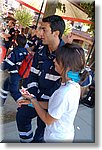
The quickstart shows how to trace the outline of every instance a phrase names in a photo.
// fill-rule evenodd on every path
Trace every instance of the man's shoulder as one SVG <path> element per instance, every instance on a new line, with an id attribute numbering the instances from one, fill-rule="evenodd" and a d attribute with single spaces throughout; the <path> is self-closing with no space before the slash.
<path id="1" fill-rule="evenodd" d="M 65 45 L 65 43 L 61 38 L 60 40 L 59 47 L 63 47 L 61 46 Z"/>
<path id="2" fill-rule="evenodd" d="M 42 53 L 42 54 L 46 53 L 46 52 L 48 49 L 47 45 L 40 44 L 37 51 L 38 55 Z"/>
<path id="3" fill-rule="evenodd" d="M 9 32 L 10 33 L 15 32 L 15 29 L 13 28 L 11 28 Z"/>
<path id="4" fill-rule="evenodd" d="M 10 31 L 15 31 L 15 29 L 13 28 L 11 28 Z"/>

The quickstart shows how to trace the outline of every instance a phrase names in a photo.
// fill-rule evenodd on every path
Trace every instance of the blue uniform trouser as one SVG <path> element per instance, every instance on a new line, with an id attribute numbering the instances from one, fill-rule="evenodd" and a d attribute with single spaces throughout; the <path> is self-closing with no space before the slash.
<path id="1" fill-rule="evenodd" d="M 18 109 L 16 116 L 17 125 L 20 139 L 20 142 L 27 143 L 33 142 L 36 143 L 40 143 L 44 142 L 43 135 L 44 135 L 45 123 L 38 117 L 36 112 L 34 108 L 27 105 L 23 105 L 19 108 Z M 32 119 L 36 117 L 37 115 L 37 129 L 36 129 L 34 137 L 33 136 L 33 131 L 31 123 Z"/>
<path id="2" fill-rule="evenodd" d="M 6 79 L 3 84 L 1 89 L 0 90 L 0 102 L 1 106 L 4 104 L 6 99 L 9 92 L 9 78 L 6 78 Z"/>
<path id="3" fill-rule="evenodd" d="M 18 75 L 20 74 L 9 74 L 11 75 L 7 78 L 6 79 L 3 84 L 1 89 L 0 90 L 0 98 L 1 104 L 2 106 L 5 102 L 7 98 L 8 93 L 10 92 L 12 97 L 16 100 L 20 97 L 21 97 L 21 94 L 19 90 L 19 83 L 21 79 L 22 78 Z"/>

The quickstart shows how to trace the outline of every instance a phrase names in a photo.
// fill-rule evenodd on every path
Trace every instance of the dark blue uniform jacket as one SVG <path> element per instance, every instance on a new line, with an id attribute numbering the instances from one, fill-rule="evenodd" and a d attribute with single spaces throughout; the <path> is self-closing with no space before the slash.
<path id="1" fill-rule="evenodd" d="M 55 59 L 56 55 L 55 56 L 55 52 L 54 50 L 51 54 L 50 51 L 49 53 L 48 46 L 40 46 L 38 51 L 35 53 L 33 63 L 31 68 L 30 77 L 29 75 L 28 91 L 37 97 L 38 101 L 48 101 L 50 97 L 56 89 L 58 89 L 60 85 L 60 76 L 55 70 L 54 64 L 53 61 Z M 59 46 L 60 48 L 63 44 L 64 46 L 64 43 L 61 39 Z"/>
<path id="2" fill-rule="evenodd" d="M 3 62 L 1 65 L 1 70 L 7 70 L 10 74 L 9 78 L 6 80 L 5 81 L 5 86 L 3 90 L 8 91 L 10 91 L 13 98 L 16 100 L 22 99 L 22 96 L 19 90 L 19 82 L 21 79 L 21 78 L 18 73 L 18 70 L 23 60 L 28 53 L 28 52 L 25 48 L 15 47 L 5 60 Z"/>

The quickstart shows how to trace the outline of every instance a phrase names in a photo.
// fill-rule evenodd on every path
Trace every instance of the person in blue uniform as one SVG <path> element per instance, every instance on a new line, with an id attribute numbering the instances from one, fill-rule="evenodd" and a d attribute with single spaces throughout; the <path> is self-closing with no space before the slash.
<path id="1" fill-rule="evenodd" d="M 86 66 L 84 70 L 86 70 L 88 72 L 88 76 L 87 77 L 81 84 L 82 94 L 80 95 L 82 95 L 80 100 L 80 104 L 82 104 L 86 106 L 91 108 L 94 107 L 95 103 L 95 83 L 94 78 L 95 80 L 95 74 L 93 70 L 90 68 L 92 67 Z"/>
<path id="2" fill-rule="evenodd" d="M 37 29 L 35 25 L 29 27 L 31 28 L 29 35 L 28 33 L 27 42 L 27 50 L 32 52 L 36 52 L 38 49 L 41 44 L 42 46 L 41 33 L 41 22 L 39 22 L 37 26 Z"/>
<path id="3" fill-rule="evenodd" d="M 35 33 L 33 30 L 33 35 L 34 35 L 32 39 L 33 40 L 28 41 L 30 40 L 27 40 L 27 45 L 29 45 L 29 47 L 27 47 L 25 46 L 28 51 L 28 52 L 32 53 L 33 56 L 37 50 L 38 52 L 42 46 L 43 47 L 42 39 L 42 35 L 41 22 L 39 22 L 37 26 L 37 30 L 36 28 Z M 27 78 L 25 78 L 22 83 L 22 85 L 25 89 L 27 86 L 27 84 L 29 79 Z M 34 27 L 33 25 L 33 29 L 34 31 Z"/>
<path id="4" fill-rule="evenodd" d="M 0 102 L 2 106 L 4 104 L 6 99 L 7 99 L 8 92 L 10 92 L 12 97 L 13 97 L 15 101 L 17 101 L 21 99 L 23 99 L 21 92 L 19 90 L 19 83 L 21 79 L 21 78 L 18 72 L 18 67 L 19 69 L 20 65 L 25 57 L 28 53 L 28 51 L 24 48 L 26 43 L 26 38 L 24 36 L 20 35 L 18 35 L 16 40 L 17 44 L 17 45 L 11 52 L 8 56 L 2 63 L 0 67 L 1 71 L 7 70 L 9 74 L 9 77 L 7 77 L 2 86 L 0 90 Z"/>
<path id="5" fill-rule="evenodd" d="M 8 34 L 6 33 L 2 33 L 2 35 L 4 38 L 4 42 L 7 50 L 11 47 L 13 43 L 12 40 L 14 39 L 15 35 L 15 28 L 14 30 L 15 24 L 13 20 L 9 20 L 8 25 L 9 29 L 9 33 Z"/>
<path id="6" fill-rule="evenodd" d="M 63 33 L 65 28 L 65 23 L 63 19 L 59 16 L 55 15 L 53 15 L 45 18 L 43 18 L 41 27 L 42 31 L 41 30 L 42 36 L 42 43 L 45 45 L 40 46 L 34 56 L 33 64 L 32 65 L 30 74 L 29 78 L 28 82 L 29 81 L 27 88 L 28 91 L 35 96 L 36 96 L 37 99 L 42 108 L 43 108 L 47 111 L 48 106 L 48 102 L 50 97 L 53 93 L 53 92 L 59 88 L 60 84 L 60 76 L 55 70 L 53 59 L 54 60 L 56 56 L 56 50 L 63 45 L 64 45 L 64 43 L 61 39 Z M 35 142 L 36 143 L 40 143 L 44 142 L 44 134 L 45 124 L 38 116 L 33 106 L 29 104 L 30 105 L 23 105 L 20 107 L 18 109 L 16 117 L 18 131 L 20 139 L 20 142 L 27 143 Z M 37 116 L 37 127 L 35 133 L 34 137 L 33 135 L 33 131 L 31 123 L 32 119 Z M 18 105 L 20 102 L 21 101 L 18 101 Z"/>

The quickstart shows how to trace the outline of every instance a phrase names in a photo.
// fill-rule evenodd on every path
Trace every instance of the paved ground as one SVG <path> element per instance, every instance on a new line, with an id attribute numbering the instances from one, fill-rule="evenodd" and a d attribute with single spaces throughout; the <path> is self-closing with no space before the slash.
<path id="1" fill-rule="evenodd" d="M 95 128 L 94 123 L 95 125 L 94 118 L 94 108 L 89 108 L 85 106 L 81 105 L 80 104 L 79 108 L 75 121 L 75 137 L 74 142 L 83 143 L 94 143 L 95 139 L 94 130 Z M 16 122 L 14 121 L 10 122 L 10 120 L 6 118 L 6 114 L 7 112 L 10 119 L 10 115 L 13 120 L 15 119 L 16 107 L 16 106 L 15 102 L 11 99 L 5 104 L 4 110 L 1 112 L 4 112 L 0 115 L 3 116 L 3 114 L 5 114 L 4 118 L 5 118 L 3 123 L 0 124 L 1 129 L 0 133 L 2 133 L 2 136 L 0 137 L 0 141 L 4 143 L 12 143 L 16 142 L 15 143 L 19 142 L 19 138 L 17 132 Z M 36 125 L 36 118 L 35 118 L 32 123 L 34 129 L 35 131 Z M 12 115 L 10 114 L 14 114 L 13 118 Z M 7 123 L 8 122 L 10 123 Z"/>

